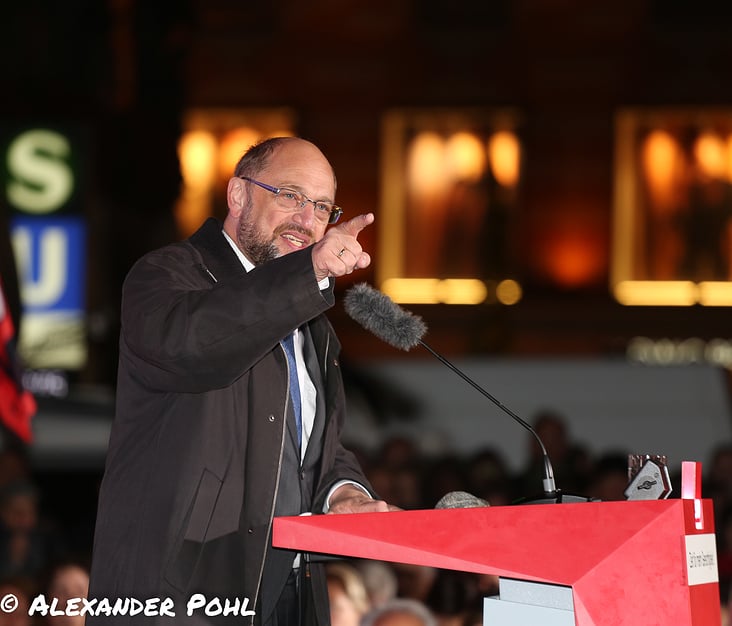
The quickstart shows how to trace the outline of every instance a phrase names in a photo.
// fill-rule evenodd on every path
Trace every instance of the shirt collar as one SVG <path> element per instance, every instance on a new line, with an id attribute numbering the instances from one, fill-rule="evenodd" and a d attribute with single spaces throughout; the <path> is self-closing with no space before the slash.
<path id="1" fill-rule="evenodd" d="M 222 230 L 224 236 L 234 251 L 247 272 L 251 271 L 255 266 L 244 254 L 236 244 L 230 237 L 226 231 Z"/>

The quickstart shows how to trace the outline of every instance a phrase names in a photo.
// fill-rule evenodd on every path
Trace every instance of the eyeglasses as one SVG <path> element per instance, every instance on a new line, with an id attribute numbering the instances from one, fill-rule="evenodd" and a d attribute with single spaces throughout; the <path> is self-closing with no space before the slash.
<path id="1" fill-rule="evenodd" d="M 295 211 L 304 207 L 306 203 L 311 203 L 314 207 L 314 213 L 315 219 L 324 224 L 335 224 L 339 219 L 343 212 L 342 208 L 332 203 L 312 200 L 305 195 L 292 189 L 275 187 L 266 184 L 248 177 L 240 176 L 240 178 L 256 185 L 274 194 L 275 194 L 277 204 L 282 208 L 291 211 Z"/>

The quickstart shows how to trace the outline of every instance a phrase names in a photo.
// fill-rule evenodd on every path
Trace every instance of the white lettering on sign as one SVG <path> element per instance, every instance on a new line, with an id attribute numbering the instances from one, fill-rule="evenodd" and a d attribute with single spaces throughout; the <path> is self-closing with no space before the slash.
<path id="1" fill-rule="evenodd" d="M 67 267 L 68 247 L 67 236 L 63 229 L 51 227 L 44 229 L 39 238 L 39 249 L 36 256 L 39 266 L 34 277 L 33 264 L 32 236 L 28 229 L 21 226 L 14 229 L 12 236 L 16 259 L 19 269 L 22 303 L 28 307 L 52 307 L 61 296 L 66 288 L 68 277 Z"/>
<path id="2" fill-rule="evenodd" d="M 57 132 L 46 129 L 33 129 L 23 133 L 13 140 L 8 149 L 7 156 L 7 164 L 10 181 L 7 186 L 7 198 L 14 207 L 21 211 L 32 214 L 48 214 L 62 207 L 72 195 L 74 184 L 74 174 L 68 162 L 71 152 L 71 147 L 67 138 Z"/>
<path id="3" fill-rule="evenodd" d="M 716 549 L 715 534 L 685 535 L 685 547 L 688 585 L 691 586 L 710 583 L 714 583 L 719 581 L 719 574 Z"/>

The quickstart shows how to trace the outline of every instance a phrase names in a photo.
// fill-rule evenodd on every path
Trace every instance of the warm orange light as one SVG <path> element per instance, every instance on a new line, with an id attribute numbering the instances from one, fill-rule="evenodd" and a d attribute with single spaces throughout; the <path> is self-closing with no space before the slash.
<path id="1" fill-rule="evenodd" d="M 693 150 L 694 156 L 701 171 L 710 178 L 721 179 L 725 177 L 727 170 L 727 156 L 725 143 L 720 136 L 712 132 L 707 131 L 699 135 L 693 146 Z"/>
<path id="2" fill-rule="evenodd" d="M 732 283 L 724 281 L 705 281 L 697 283 L 690 281 L 621 281 L 615 285 L 613 289 L 616 298 L 622 305 L 645 306 L 692 306 L 698 304 L 705 306 L 732 306 Z"/>
<path id="3" fill-rule="evenodd" d="M 406 278 L 395 277 L 385 280 L 381 286 L 383 292 L 396 302 L 414 304 L 436 304 L 441 303 L 455 305 L 475 305 L 484 302 L 488 296 L 486 284 L 476 279 Z"/>
<path id="4" fill-rule="evenodd" d="M 247 149 L 261 139 L 261 133 L 255 129 L 250 127 L 238 127 L 227 132 L 221 139 L 219 149 L 219 157 L 218 161 L 219 175 L 222 179 L 227 179 L 231 177 L 234 171 L 236 165 L 241 157 Z"/>
<path id="5" fill-rule="evenodd" d="M 732 306 L 732 282 L 726 281 L 708 281 L 698 283 L 699 291 L 699 303 L 705 306 Z"/>
<path id="6" fill-rule="evenodd" d="M 519 177 L 520 163 L 520 145 L 518 139 L 514 133 L 507 131 L 501 131 L 494 134 L 489 138 L 488 145 L 488 155 L 492 171 L 499 184 L 508 187 L 512 187 L 516 185 Z"/>
<path id="7" fill-rule="evenodd" d="M 582 285 L 593 278 L 592 266 L 597 264 L 593 257 L 593 252 L 585 243 L 577 239 L 572 239 L 563 241 L 557 248 L 555 260 L 552 264 L 553 275 L 560 284 L 570 287 Z"/>
<path id="8" fill-rule="evenodd" d="M 614 294 L 619 304 L 638 306 L 659 306 L 663 305 L 682 306 L 690 306 L 698 302 L 698 288 L 696 284 L 690 281 L 621 281 L 614 286 Z"/>
<path id="9" fill-rule="evenodd" d="M 732 134 L 727 136 L 726 143 L 726 177 L 728 182 L 732 183 Z"/>
<path id="10" fill-rule="evenodd" d="M 201 130 L 186 132 L 179 141 L 178 150 L 181 174 L 185 185 L 190 188 L 201 189 L 207 189 L 213 184 L 215 171 L 215 157 L 217 146 L 215 137 L 209 132 Z"/>
<path id="11" fill-rule="evenodd" d="M 211 193 L 214 184 L 217 143 L 213 135 L 207 131 L 198 130 L 185 133 L 181 138 L 178 145 L 178 150 L 180 169 L 183 180 L 183 188 L 175 208 L 174 213 L 180 235 L 184 237 L 189 236 L 211 214 Z"/>
<path id="12" fill-rule="evenodd" d="M 486 164 L 486 156 L 482 143 L 476 135 L 468 132 L 459 132 L 452 135 L 445 144 L 445 161 L 446 173 L 454 180 L 472 183 L 478 181 L 484 173 Z"/>
<path id="13" fill-rule="evenodd" d="M 445 190 L 447 184 L 444 153 L 444 140 L 435 132 L 422 132 L 415 137 L 409 149 L 407 160 L 407 176 L 409 183 L 409 188 L 418 196 L 433 196 Z"/>
<path id="14" fill-rule="evenodd" d="M 575 288 L 592 282 L 600 276 L 604 268 L 604 250 L 592 225 L 581 225 L 566 223 L 555 231 L 546 234 L 541 256 L 543 264 L 545 270 L 557 284 L 569 288 Z M 571 215 L 566 219 L 572 219 Z"/>
<path id="15" fill-rule="evenodd" d="M 440 302 L 436 295 L 439 284 L 439 279 L 435 278 L 399 278 L 395 277 L 386 280 L 381 286 L 382 291 L 393 300 L 400 303 L 423 304 L 434 304 Z"/>
<path id="16" fill-rule="evenodd" d="M 512 279 L 507 279 L 499 282 L 496 288 L 496 297 L 499 302 L 506 305 L 513 305 L 519 302 L 522 296 L 522 289 L 520 284 L 516 281 Z"/>
<path id="17" fill-rule="evenodd" d="M 232 174 L 236 165 L 243 154 L 252 146 L 258 142 L 271 137 L 288 137 L 293 135 L 292 131 L 288 129 L 276 130 L 272 132 L 263 133 L 261 129 L 248 126 L 240 126 L 225 133 L 220 140 L 218 166 L 220 179 L 227 180 Z"/>
<path id="18" fill-rule="evenodd" d="M 487 291 L 485 283 L 477 279 L 444 279 L 439 282 L 437 293 L 438 300 L 446 304 L 479 304 L 485 301 L 487 296 Z"/>
<path id="19" fill-rule="evenodd" d="M 648 135 L 642 146 L 642 166 L 652 200 L 653 208 L 663 211 L 672 207 L 676 202 L 676 180 L 679 175 L 683 160 L 681 149 L 677 142 L 667 131 L 655 130 Z"/>

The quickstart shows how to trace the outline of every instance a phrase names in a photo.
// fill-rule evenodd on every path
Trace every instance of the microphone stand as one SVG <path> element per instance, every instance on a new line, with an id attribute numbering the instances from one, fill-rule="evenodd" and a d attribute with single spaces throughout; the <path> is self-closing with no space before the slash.
<path id="1" fill-rule="evenodd" d="M 577 495 L 564 494 L 561 490 L 556 487 L 553 468 L 547 451 L 540 437 L 533 427 L 507 407 L 501 402 L 421 339 L 417 342 L 441 362 L 495 405 L 511 417 L 533 435 L 541 450 L 543 461 L 543 477 L 542 482 L 543 492 L 533 497 L 521 498 L 514 503 L 519 504 L 535 504 L 570 503 L 596 501 L 595 499 Z"/>

